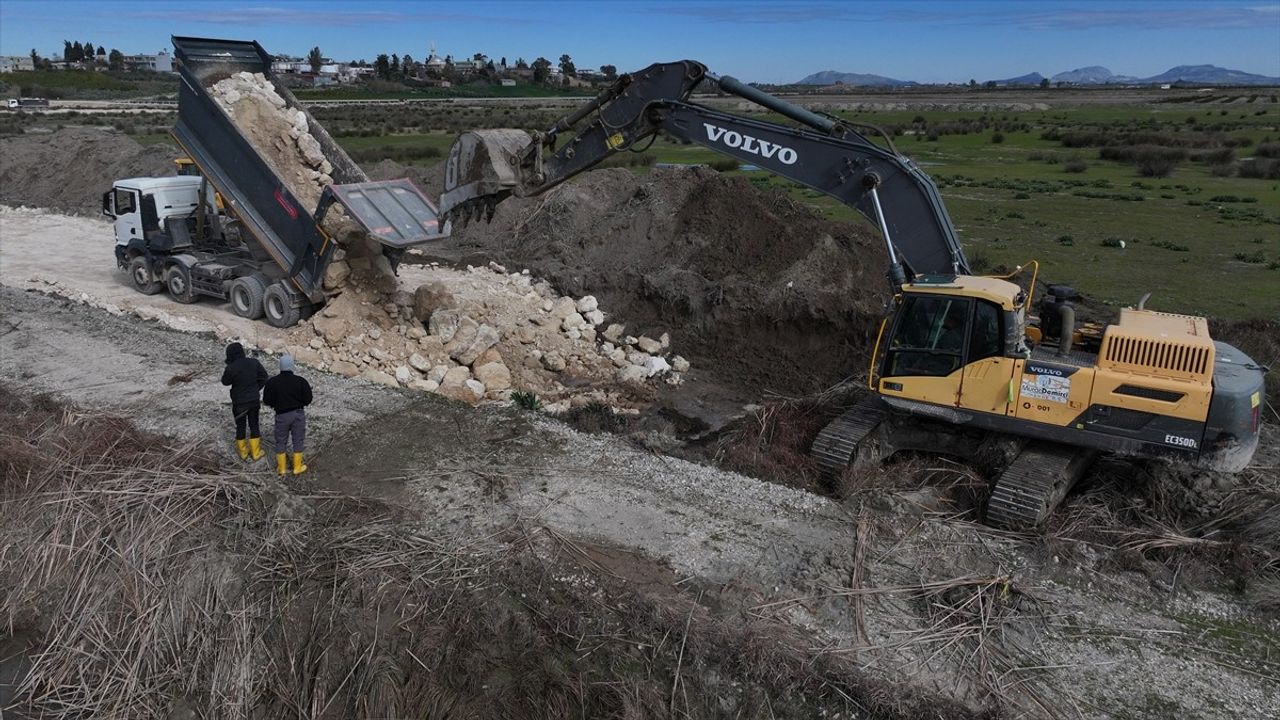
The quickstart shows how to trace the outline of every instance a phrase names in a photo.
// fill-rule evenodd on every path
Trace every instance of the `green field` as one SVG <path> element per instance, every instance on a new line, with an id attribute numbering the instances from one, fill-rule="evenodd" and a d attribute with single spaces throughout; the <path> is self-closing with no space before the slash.
<path id="1" fill-rule="evenodd" d="M 894 140 L 899 150 L 911 156 L 936 180 L 975 269 L 992 272 L 1039 259 L 1045 281 L 1070 284 L 1103 304 L 1131 304 L 1150 291 L 1152 308 L 1227 318 L 1280 317 L 1280 180 L 1215 175 L 1212 165 L 1191 160 L 1179 162 L 1167 177 L 1143 177 L 1134 163 L 1100 159 L 1098 147 L 1069 148 L 1042 136 L 1048 131 L 1148 129 L 1154 132 L 1203 134 L 1249 142 L 1233 151 L 1237 162 L 1251 156 L 1261 142 L 1280 140 L 1280 104 L 1256 103 L 1228 109 L 1179 105 L 1088 108 L 1015 113 L 927 112 L 843 113 L 847 119 L 906 130 Z M 431 148 L 445 154 L 453 134 L 435 132 L 338 139 L 347 148 L 366 156 L 380 148 Z M 833 199 L 761 171 L 732 170 L 762 187 L 781 189 L 833 218 L 863 221 L 859 215 Z M 645 152 L 661 163 L 712 163 L 725 157 L 704 148 L 660 140 Z M 992 142 L 993 130 L 931 136 L 927 129 L 983 120 L 1021 130 L 1002 130 L 1003 142 Z M 434 156 L 409 161 L 431 164 L 440 159 Z M 1072 159 L 1074 172 L 1065 171 Z"/>
<path id="2" fill-rule="evenodd" d="M 177 96 L 177 79 L 175 75 L 146 72 L 100 72 L 84 70 L 41 70 L 37 71 L 21 71 L 0 75 L 0 96 L 8 97 L 25 96 L 55 99 L 69 98 L 82 99 L 124 99 L 160 95 Z"/>

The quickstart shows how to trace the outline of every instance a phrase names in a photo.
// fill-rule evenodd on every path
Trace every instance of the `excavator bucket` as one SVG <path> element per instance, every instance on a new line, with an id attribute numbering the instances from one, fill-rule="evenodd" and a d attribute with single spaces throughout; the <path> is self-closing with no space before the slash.
<path id="1" fill-rule="evenodd" d="M 441 212 L 451 217 L 461 219 L 464 223 L 472 219 L 491 219 L 498 202 L 512 194 L 519 194 L 524 181 L 521 159 L 535 142 L 529 133 L 514 129 L 492 129 L 463 133 L 452 145 L 446 165 L 444 191 L 441 197 Z"/>

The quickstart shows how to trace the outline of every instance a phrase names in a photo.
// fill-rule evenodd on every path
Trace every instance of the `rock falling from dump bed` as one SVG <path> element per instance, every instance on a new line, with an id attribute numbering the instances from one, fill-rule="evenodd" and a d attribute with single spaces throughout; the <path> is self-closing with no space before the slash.
<path id="1" fill-rule="evenodd" d="M 226 111 L 242 134 L 284 183 L 308 213 L 314 212 L 324 188 L 333 183 L 333 165 L 324 155 L 320 143 L 311 133 L 306 113 L 290 107 L 262 73 L 240 72 L 219 81 L 209 88 L 210 95 Z M 382 255 L 380 244 L 343 215 L 340 207 L 329 210 L 323 226 L 326 232 L 337 239 L 345 255 L 375 258 L 370 265 L 374 280 L 385 281 L 393 275 L 390 265 Z"/>

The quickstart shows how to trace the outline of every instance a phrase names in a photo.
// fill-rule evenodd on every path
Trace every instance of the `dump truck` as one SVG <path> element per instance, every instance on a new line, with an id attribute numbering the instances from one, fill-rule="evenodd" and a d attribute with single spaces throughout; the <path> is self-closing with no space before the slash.
<path id="1" fill-rule="evenodd" d="M 20 98 L 8 98 L 6 105 L 7 109 L 16 110 L 26 109 L 45 108 L 50 107 L 50 100 L 43 98 L 24 97 Z"/>
<path id="2" fill-rule="evenodd" d="M 729 77 L 717 77 L 695 60 L 656 64 L 625 75 L 542 133 L 500 128 L 465 133 L 454 143 L 447 160 L 441 211 L 462 221 L 489 218 L 504 198 L 537 196 L 617 153 L 645 147 L 659 133 L 733 157 L 833 197 L 866 217 L 880 232 L 888 262 L 888 309 L 870 356 L 867 396 L 819 432 L 810 452 L 816 465 L 836 475 L 855 464 L 906 449 L 965 456 L 989 443 L 1003 446 L 1008 457 L 985 506 L 988 523 L 1012 529 L 1039 526 L 1100 454 L 1159 459 L 1231 472 L 1245 468 L 1258 446 L 1265 369 L 1234 346 L 1212 339 L 1205 318 L 1147 309 L 1143 299 L 1107 324 L 1076 322 L 1071 289 L 1057 286 L 1036 301 L 1037 262 L 1001 278 L 974 275 L 935 183 L 879 128 L 809 111 Z M 690 100 L 699 86 L 736 96 L 796 123 L 789 125 L 736 115 Z"/>
<path id="3" fill-rule="evenodd" d="M 135 289 L 144 294 L 167 292 L 177 303 L 192 303 L 205 296 L 228 302 L 234 314 L 288 328 L 324 304 L 323 278 L 339 246 L 324 228 L 325 219 L 336 204 L 379 244 L 394 266 L 407 247 L 447 238 L 450 225 L 440 220 L 436 207 L 410 179 L 372 182 L 271 71 L 272 57 L 256 42 L 174 36 L 173 42 L 179 65 L 178 116 L 172 135 L 185 154 L 177 177 L 119 179 L 102 197 L 102 213 L 114 221 L 115 259 Z M 215 82 L 239 72 L 262 73 L 291 111 L 305 114 L 310 132 L 331 164 L 334 183 L 325 187 L 316 208 L 305 208 L 208 91 Z"/>

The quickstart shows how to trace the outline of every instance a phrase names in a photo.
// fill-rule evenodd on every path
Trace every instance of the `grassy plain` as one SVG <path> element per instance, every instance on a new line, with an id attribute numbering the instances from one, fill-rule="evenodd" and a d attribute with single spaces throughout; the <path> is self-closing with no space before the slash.
<path id="1" fill-rule="evenodd" d="M 1042 279 L 1070 284 L 1104 304 L 1130 304 L 1149 291 L 1153 308 L 1227 318 L 1280 317 L 1280 179 L 1241 177 L 1225 165 L 1188 160 L 1177 163 L 1167 177 L 1144 177 L 1134 163 L 1100 159 L 1100 147 L 1066 147 L 1052 135 L 1084 131 L 1161 133 L 1174 138 L 1204 136 L 1234 144 L 1234 164 L 1250 158 L 1262 143 L 1280 141 L 1280 105 L 1265 94 L 1227 104 L 1182 103 L 1113 105 L 1026 111 L 835 111 L 845 119 L 899 129 L 895 145 L 921 165 L 936 181 L 975 268 L 992 272 L 1036 259 L 1042 263 Z M 341 144 L 364 157 L 382 147 L 448 149 L 453 132 L 414 133 L 338 138 Z M 861 221 L 861 217 L 836 200 L 762 171 L 732 170 L 762 187 L 779 189 L 833 217 Z M 661 138 L 646 151 L 658 163 L 697 164 L 724 160 L 723 154 Z M 516 125 L 542 126 L 546 121 L 534 110 L 507 116 Z M 440 127 L 446 114 L 470 112 L 470 123 L 482 119 L 476 110 L 424 108 L 419 112 L 441 115 Z M 439 160 L 433 156 L 409 160 L 427 165 Z M 763 113 L 760 118 L 780 122 L 779 117 Z"/>
<path id="2" fill-rule="evenodd" d="M 1074 92 L 1071 101 L 1056 106 L 1052 93 L 1025 91 L 961 97 L 841 99 L 824 109 L 845 119 L 889 128 L 898 149 L 913 158 L 936 181 L 975 269 L 989 272 L 1039 259 L 1044 280 L 1070 284 L 1097 301 L 1114 305 L 1133 303 L 1145 292 L 1152 292 L 1152 308 L 1232 319 L 1280 317 L 1280 120 L 1280 97 L 1274 89 L 1223 90 L 1204 93 L 1135 91 L 1118 102 L 1105 91 Z M 441 160 L 459 131 L 488 127 L 546 128 L 575 104 L 571 99 L 515 100 L 460 98 L 438 102 L 314 106 L 313 113 L 360 164 L 386 159 L 431 166 Z M 0 134 L 45 126 L 86 124 L 113 125 L 144 143 L 169 142 L 172 111 L 139 115 L 21 113 L 1 119 Z M 1102 158 L 1106 150 L 1132 149 L 1138 132 L 1188 153 L 1166 176 L 1144 176 L 1135 162 Z M 732 169 L 760 187 L 778 189 L 832 217 L 860 222 L 863 218 L 838 201 L 766 172 Z M 656 163 L 709 164 L 727 159 L 714 151 L 661 138 L 648 147 L 633 169 L 644 174 Z M 1062 141 L 1069 134 L 1091 134 L 1103 139 L 1071 148 Z M 1253 157 L 1268 170 L 1257 177 L 1241 176 Z M 1004 106 L 1035 109 L 912 109 Z M 762 113 L 752 117 L 781 122 L 777 115 Z M 1197 155 L 1222 152 L 1216 159 Z"/>

